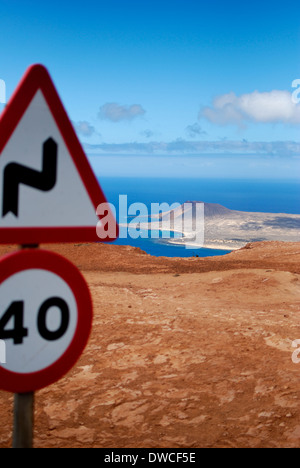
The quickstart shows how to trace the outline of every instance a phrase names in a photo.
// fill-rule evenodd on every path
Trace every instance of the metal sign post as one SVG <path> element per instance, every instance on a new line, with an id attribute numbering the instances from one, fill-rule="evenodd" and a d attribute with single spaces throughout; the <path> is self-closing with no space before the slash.
<path id="1" fill-rule="evenodd" d="M 33 448 L 33 438 L 34 416 L 34 392 L 29 392 L 27 393 L 16 393 L 14 396 L 14 408 L 13 431 L 13 441 L 12 448 Z"/>
<path id="2" fill-rule="evenodd" d="M 0 338 L 6 340 L 7 356 L 6 364 L 0 366 L 0 389 L 14 393 L 14 415 L 13 448 L 28 448 L 32 446 L 33 430 L 34 392 L 59 380 L 73 367 L 81 355 L 88 341 L 92 324 L 92 300 L 86 281 L 78 269 L 70 262 L 56 253 L 36 248 L 23 248 L 22 250 L 8 255 L 0 259 Z"/>
<path id="3" fill-rule="evenodd" d="M 33 439 L 34 417 L 34 402 L 35 396 L 34 392 L 29 392 L 25 393 L 14 393 L 14 404 L 13 427 L 13 437 L 12 448 L 33 448 Z M 27 249 L 34 249 L 40 246 L 36 244 L 37 245 L 22 245 L 20 250 Z"/>
<path id="4" fill-rule="evenodd" d="M 33 447 L 34 392 L 59 380 L 74 366 L 87 344 L 92 324 L 92 300 L 86 281 L 78 269 L 70 262 L 57 254 L 38 249 L 40 243 L 81 242 L 102 242 L 115 240 L 118 235 L 118 227 L 112 211 L 92 170 L 47 69 L 41 65 L 33 65 L 28 69 L 0 118 L 0 244 L 22 244 L 21 251 L 0 258 L 0 340 L 5 342 L 7 363 L 0 363 L 0 389 L 14 394 L 13 448 L 29 448 Z M 97 206 L 105 204 L 105 217 L 97 214 Z M 106 226 L 109 220 L 110 230 Z"/>

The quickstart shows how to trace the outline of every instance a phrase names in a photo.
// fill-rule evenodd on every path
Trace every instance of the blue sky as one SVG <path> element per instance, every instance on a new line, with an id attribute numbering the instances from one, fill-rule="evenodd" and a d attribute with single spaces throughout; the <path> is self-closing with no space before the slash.
<path id="1" fill-rule="evenodd" d="M 275 177 L 292 178 L 299 177 L 300 162 L 300 105 L 292 100 L 292 93 L 300 87 L 300 1 L 255 1 L 137 0 L 88 0 L 84 2 L 56 1 L 49 2 L 12 0 L 1 0 L 0 9 L 1 24 L 0 31 L 1 48 L 0 77 L 6 84 L 6 94 L 8 99 L 28 66 L 34 63 L 42 63 L 48 68 L 72 122 L 96 172 L 105 175 L 168 175 L 192 177 L 228 176 L 243 177 Z M 292 89 L 292 82 L 298 79 L 299 83 Z"/>

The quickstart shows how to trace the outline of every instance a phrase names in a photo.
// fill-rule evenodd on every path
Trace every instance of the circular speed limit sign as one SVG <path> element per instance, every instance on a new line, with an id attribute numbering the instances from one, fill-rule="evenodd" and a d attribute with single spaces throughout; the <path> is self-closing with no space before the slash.
<path id="1" fill-rule="evenodd" d="M 34 391 L 49 385 L 58 380 L 71 369 L 80 356 L 88 340 L 92 322 L 92 302 L 88 287 L 83 277 L 76 267 L 59 255 L 51 252 L 36 249 L 20 251 L 4 257 L 0 260 L 0 339 L 5 343 L 6 363 L 0 365 L 0 389 L 16 393 L 24 393 Z"/>

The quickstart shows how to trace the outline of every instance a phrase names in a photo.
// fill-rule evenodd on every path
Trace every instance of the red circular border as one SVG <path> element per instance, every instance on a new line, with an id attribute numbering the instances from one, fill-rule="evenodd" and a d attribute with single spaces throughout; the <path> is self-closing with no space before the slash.
<path id="1" fill-rule="evenodd" d="M 87 343 L 91 331 L 93 311 L 91 295 L 85 279 L 79 271 L 72 263 L 56 253 L 38 249 L 36 250 L 24 250 L 7 255 L 0 260 L 0 285 L 11 276 L 22 271 L 33 269 L 40 269 L 49 271 L 57 275 L 68 284 L 76 300 L 78 315 L 77 326 L 72 341 L 69 346 L 60 358 L 45 369 L 36 372 L 25 374 L 16 373 L 5 369 L 3 363 L 0 367 L 0 389 L 10 392 L 17 393 L 25 393 L 34 391 L 45 387 L 55 382 L 65 375 L 74 365 L 80 356 Z"/>

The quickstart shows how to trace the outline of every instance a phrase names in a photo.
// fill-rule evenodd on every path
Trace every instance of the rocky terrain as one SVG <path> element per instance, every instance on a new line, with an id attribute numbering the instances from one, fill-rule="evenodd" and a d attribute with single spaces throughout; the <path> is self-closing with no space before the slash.
<path id="1" fill-rule="evenodd" d="M 300 242 L 257 242 L 222 257 L 176 259 L 152 257 L 135 248 L 100 244 L 43 246 L 59 253 L 73 261 L 83 273 L 91 289 L 94 305 L 94 323 L 89 343 L 77 364 L 61 381 L 35 393 L 35 447 L 103 447 L 122 448 L 143 447 L 147 448 L 248 447 L 298 447 L 300 439 L 300 365 L 292 362 L 293 340 L 300 339 Z M 13 396 L 0 391 L 0 448 L 11 447 Z M 0 247 L 0 255 L 17 248 Z"/>
<path id="2" fill-rule="evenodd" d="M 166 227 L 171 226 L 171 230 L 184 234 L 184 237 L 179 239 L 170 239 L 170 243 L 190 244 L 195 245 L 202 239 L 202 246 L 209 248 L 232 250 L 240 248 L 250 242 L 265 241 L 279 241 L 300 242 L 300 215 L 296 214 L 276 213 L 246 212 L 229 209 L 219 204 L 193 201 L 187 201 L 186 203 L 173 210 L 156 217 L 160 218 L 160 222 L 153 217 L 150 228 L 153 230 L 158 230 L 161 222 Z M 203 204 L 203 217 L 201 220 L 201 208 Z"/>

